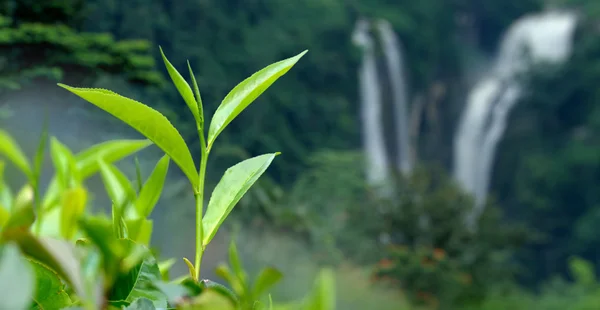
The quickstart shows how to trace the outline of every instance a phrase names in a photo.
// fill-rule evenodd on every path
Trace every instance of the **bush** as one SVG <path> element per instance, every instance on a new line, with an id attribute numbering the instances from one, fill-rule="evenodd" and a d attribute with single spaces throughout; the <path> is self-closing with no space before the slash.
<path id="1" fill-rule="evenodd" d="M 193 90 L 163 54 L 163 58 L 172 80 L 195 118 L 202 150 L 199 171 L 186 144 L 179 133 L 163 115 L 143 104 L 107 90 L 78 88 L 58 84 L 64 88 L 111 114 L 143 134 L 149 140 L 118 140 L 102 143 L 75 154 L 55 138 L 50 138 L 50 153 L 55 169 L 55 175 L 45 192 L 41 194 L 40 173 L 46 146 L 46 132 L 43 137 L 32 164 L 8 133 L 0 130 L 0 153 L 25 174 L 28 182 L 15 196 L 0 176 L 0 288 L 3 293 L 0 309 L 40 308 L 55 309 L 78 307 L 85 309 L 149 309 L 162 308 L 191 309 L 264 309 L 265 294 L 281 279 L 281 273 L 273 268 L 264 268 L 251 283 L 244 270 L 233 241 L 229 250 L 229 264 L 217 267 L 217 274 L 225 280 L 230 288 L 209 280 L 200 278 L 203 253 L 225 219 L 245 193 L 267 169 L 278 153 L 261 155 L 243 161 L 228 169 L 213 191 L 204 214 L 204 181 L 208 156 L 217 137 L 233 119 L 303 56 L 305 52 L 296 56 L 273 64 L 256 73 L 235 87 L 223 101 L 213 116 L 206 137 L 202 102 L 192 71 Z M 174 260 L 158 262 L 148 247 L 154 226 L 149 217 L 161 194 L 171 159 L 183 171 L 192 186 L 196 211 L 196 255 L 193 263 L 184 257 L 191 275 L 172 281 L 167 273 Z M 148 146 L 153 143 L 165 152 L 146 181 L 142 182 L 141 173 L 138 168 L 136 184 L 112 164 Z M 269 295 L 269 308 L 296 309 L 334 309 L 333 275 L 324 269 L 318 276 L 314 292 L 301 301 L 290 305 L 274 306 Z M 88 195 L 84 181 L 99 172 L 112 202 L 111 216 L 87 213 Z"/>

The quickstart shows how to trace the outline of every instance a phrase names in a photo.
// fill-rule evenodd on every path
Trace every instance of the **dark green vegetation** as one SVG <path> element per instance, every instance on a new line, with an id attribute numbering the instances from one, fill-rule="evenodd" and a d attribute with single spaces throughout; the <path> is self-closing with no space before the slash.
<path id="1" fill-rule="evenodd" d="M 167 116 L 187 143 L 192 162 L 201 163 L 206 144 L 198 138 L 198 115 L 189 111 L 198 96 L 181 94 L 181 87 L 164 87 L 171 73 L 153 66 L 163 61 L 158 44 L 183 76 L 188 76 L 188 59 L 201 90 L 205 120 L 213 118 L 221 101 L 236 83 L 276 59 L 284 59 L 306 48 L 311 51 L 246 113 L 241 114 L 220 135 L 206 170 L 206 190 L 216 188 L 224 170 L 239 160 L 275 150 L 283 153 L 239 202 L 227 223 L 237 223 L 243 229 L 288 236 L 310 249 L 302 260 L 339 266 L 339 274 L 348 273 L 347 264 L 372 276 L 373 283 L 391 287 L 399 298 L 388 309 L 423 307 L 432 309 L 586 309 L 599 304 L 595 265 L 600 263 L 599 193 L 600 175 L 600 70 L 597 24 L 600 8 L 597 0 L 456 0 L 452 1 L 316 0 L 281 1 L 117 0 L 0 0 L 3 27 L 0 31 L 2 94 L 10 94 L 18 84 L 24 93 L 39 85 L 50 85 L 53 92 L 57 81 L 75 86 L 98 86 L 129 94 Z M 473 206 L 470 197 L 461 192 L 449 177 L 453 135 L 464 100 L 466 77 L 480 54 L 494 52 L 501 35 L 516 18 L 541 9 L 544 5 L 571 6 L 583 11 L 571 60 L 562 65 L 539 67 L 523 78 L 529 91 L 513 111 L 495 163 L 490 205 L 479 226 L 486 228 L 474 235 L 465 230 L 458 218 Z M 396 197 L 390 201 L 377 199 L 363 181 L 356 76 L 359 54 L 349 40 L 358 15 L 390 20 L 405 46 L 412 100 L 425 103 L 417 140 L 419 167 L 412 176 L 398 177 Z M 155 226 L 153 240 L 159 237 L 196 248 L 193 236 L 180 240 Z M 244 242 L 236 242 L 241 258 L 263 255 Z M 128 229 L 143 245 L 151 242 L 141 223 L 138 228 Z M 189 216 L 191 207 L 173 205 L 168 212 Z M 182 179 L 197 174 L 193 168 L 172 169 Z M 363 291 L 373 286 L 356 281 L 338 282 L 338 286 L 351 284 Z M 241 292 L 242 285 L 226 283 L 245 302 L 251 298 Z M 112 228 L 112 219 L 97 218 L 98 229 Z M 113 278 L 126 273 L 105 267 L 102 272 Z M 53 233 L 75 238 L 68 225 Z M 427 228 L 416 225 L 423 214 L 432 220 Z M 389 237 L 402 243 L 385 245 L 375 241 Z M 199 272 L 198 255 L 189 263 Z M 132 187 L 136 197 L 143 195 L 134 181 Z M 31 270 L 42 277 L 39 266 L 34 265 Z M 11 250 L 8 246 L 2 255 L 10 258 Z M 122 145 L 131 155 L 135 147 Z M 72 202 L 82 193 L 73 191 Z M 35 53 L 43 47 L 49 54 Z M 30 176 L 35 180 L 35 162 Z M 27 197 L 26 189 L 16 197 Z M 156 168 L 169 162 L 164 158 Z M 294 295 L 277 291 L 283 297 Z"/>

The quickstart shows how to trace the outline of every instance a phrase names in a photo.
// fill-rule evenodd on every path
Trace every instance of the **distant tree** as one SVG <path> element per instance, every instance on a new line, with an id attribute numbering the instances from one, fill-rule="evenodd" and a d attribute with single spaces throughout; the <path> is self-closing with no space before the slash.
<path id="1" fill-rule="evenodd" d="M 161 82 L 160 75 L 153 71 L 155 61 L 150 52 L 150 42 L 142 40 L 128 40 L 116 41 L 110 33 L 89 33 L 80 31 L 86 13 L 83 0 L 2 0 L 0 6 L 0 91 L 20 88 L 25 84 L 40 79 L 75 81 L 80 84 L 84 79 L 94 78 L 102 73 L 123 74 L 128 81 L 141 84 L 156 84 Z M 69 72 L 66 80 L 65 72 Z"/>

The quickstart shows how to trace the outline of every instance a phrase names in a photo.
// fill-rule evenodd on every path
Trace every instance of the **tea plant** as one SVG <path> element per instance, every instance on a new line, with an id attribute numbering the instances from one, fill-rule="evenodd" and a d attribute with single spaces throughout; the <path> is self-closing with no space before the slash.
<path id="1" fill-rule="evenodd" d="M 227 95 L 214 114 L 206 136 L 202 99 L 193 73 L 188 63 L 193 89 L 160 51 L 172 80 L 195 119 L 201 148 L 199 168 L 195 164 L 188 147 L 176 128 L 159 112 L 141 103 L 104 89 L 90 89 L 59 85 L 118 118 L 144 135 L 149 140 L 118 140 L 101 143 L 75 154 L 54 137 L 50 137 L 50 153 L 56 173 L 42 197 L 40 192 L 39 179 L 47 141 L 45 131 L 32 164 L 8 133 L 0 130 L 0 153 L 27 176 L 27 183 L 15 196 L 3 178 L 4 162 L 0 163 L 0 309 L 61 309 L 65 308 L 98 309 L 261 309 L 266 307 L 261 301 L 283 275 L 272 267 L 263 269 L 252 284 L 243 269 L 234 242 L 230 247 L 230 266 L 220 265 L 216 274 L 225 279 L 233 291 L 220 284 L 201 278 L 202 258 L 206 248 L 236 204 L 269 166 L 278 153 L 265 154 L 242 161 L 227 170 L 214 190 L 204 213 L 204 188 L 207 160 L 217 137 L 229 123 L 280 77 L 284 75 L 306 52 L 270 65 L 240 83 Z M 171 159 L 184 172 L 194 192 L 196 215 L 195 254 L 194 263 L 184 257 L 191 275 L 170 281 L 168 271 L 174 259 L 158 262 L 148 248 L 154 223 L 148 218 L 160 197 Z M 153 143 L 165 152 L 146 181 L 142 182 L 141 173 L 137 168 L 137 185 L 113 164 Z M 269 308 L 322 310 L 335 308 L 332 273 L 324 269 L 316 283 L 316 289 L 301 302 L 287 305 L 273 305 L 269 294 Z M 112 203 L 111 217 L 87 213 L 88 195 L 84 180 L 99 172 Z"/>

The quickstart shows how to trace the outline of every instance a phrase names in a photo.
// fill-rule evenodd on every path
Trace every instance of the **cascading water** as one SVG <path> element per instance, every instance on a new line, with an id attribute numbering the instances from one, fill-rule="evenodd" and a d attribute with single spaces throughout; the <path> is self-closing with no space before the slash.
<path id="1" fill-rule="evenodd" d="M 455 140 L 454 152 L 455 178 L 465 189 L 475 197 L 476 203 L 474 210 L 467 219 L 467 224 L 473 227 L 476 220 L 482 212 L 484 207 L 490 180 L 495 151 L 505 129 L 508 116 L 522 92 L 521 86 L 515 78 L 515 75 L 526 70 L 532 62 L 547 62 L 556 63 L 564 61 L 571 54 L 572 38 L 577 21 L 577 15 L 571 12 L 552 11 L 524 17 L 516 21 L 503 38 L 498 56 L 490 73 L 472 89 L 467 99 L 467 103 Z"/>
<path id="2" fill-rule="evenodd" d="M 359 76 L 361 103 L 361 115 L 363 127 L 362 133 L 367 166 L 366 170 L 367 182 L 372 185 L 377 186 L 384 185 L 389 176 L 388 158 L 387 156 L 383 133 L 384 133 L 382 121 L 382 101 L 376 59 L 374 42 L 370 34 L 370 24 L 365 20 L 359 20 L 356 25 L 353 35 L 353 43 L 359 47 L 363 53 L 363 57 L 359 72 Z"/>
<path id="3" fill-rule="evenodd" d="M 386 59 L 389 77 L 392 86 L 391 89 L 393 101 L 393 106 L 395 115 L 394 119 L 396 131 L 397 146 L 398 150 L 396 164 L 399 170 L 404 174 L 410 173 L 412 169 L 412 165 L 410 155 L 410 146 L 408 128 L 408 105 L 407 84 L 405 76 L 404 59 L 402 51 L 402 47 L 390 23 L 385 20 L 380 20 L 377 25 L 382 41 L 383 51 Z"/>

